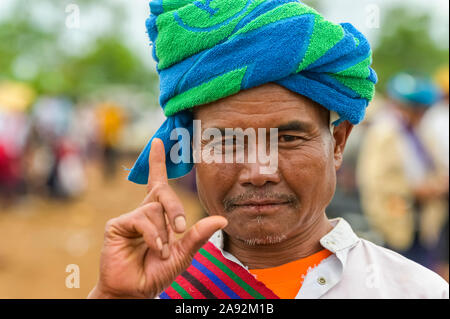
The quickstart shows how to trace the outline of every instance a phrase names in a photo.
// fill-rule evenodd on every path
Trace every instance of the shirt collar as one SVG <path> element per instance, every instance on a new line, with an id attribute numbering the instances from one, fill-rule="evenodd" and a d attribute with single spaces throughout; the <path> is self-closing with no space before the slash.
<path id="1" fill-rule="evenodd" d="M 320 239 L 320 242 L 323 247 L 334 253 L 350 248 L 354 246 L 359 242 L 359 238 L 353 231 L 350 225 L 342 218 L 331 219 L 330 221 L 334 227 L 330 232 Z"/>
<path id="2" fill-rule="evenodd" d="M 330 232 L 320 239 L 320 242 L 322 246 L 330 251 L 335 254 L 342 251 L 350 248 L 354 246 L 358 243 L 360 239 L 353 231 L 350 225 L 342 218 L 337 218 L 329 220 L 334 227 Z M 217 248 L 221 250 L 225 257 L 232 260 L 237 261 L 235 257 L 228 253 L 223 250 L 224 244 L 224 235 L 222 230 L 218 230 L 210 239 L 210 243 L 211 241 Z M 239 261 L 238 263 L 242 265 Z"/>

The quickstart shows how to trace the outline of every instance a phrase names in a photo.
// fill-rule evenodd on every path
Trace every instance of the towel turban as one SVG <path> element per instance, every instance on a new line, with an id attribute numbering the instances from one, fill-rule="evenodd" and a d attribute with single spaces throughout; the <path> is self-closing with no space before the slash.
<path id="1" fill-rule="evenodd" d="M 127 179 L 140 184 L 148 183 L 148 158 L 152 139 L 156 137 L 163 140 L 167 155 L 178 141 L 170 139 L 171 133 L 181 128 L 187 129 L 192 136 L 193 121 L 191 108 L 218 100 L 235 94 L 242 90 L 248 89 L 272 82 L 311 99 L 339 115 L 338 123 L 347 120 L 356 125 L 364 118 L 366 108 L 373 97 L 377 75 L 371 67 L 372 57 L 370 45 L 365 37 L 349 23 L 336 24 L 326 20 L 318 12 L 299 1 L 289 0 L 155 0 L 150 2 L 151 14 L 146 24 L 153 46 L 153 56 L 157 63 L 157 68 L 160 78 L 160 102 L 167 119 L 143 150 Z M 167 173 L 169 178 L 177 178 L 189 173 L 193 166 L 192 159 L 175 164 L 166 156 Z M 184 150 L 181 145 L 181 157 Z"/>

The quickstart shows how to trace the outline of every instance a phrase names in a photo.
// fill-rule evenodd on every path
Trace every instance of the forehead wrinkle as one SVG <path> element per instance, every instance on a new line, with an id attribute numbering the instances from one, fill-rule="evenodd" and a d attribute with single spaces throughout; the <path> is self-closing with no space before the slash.
<path id="1" fill-rule="evenodd" d="M 233 96 L 229 98 L 229 101 L 245 103 L 256 103 L 267 102 L 282 103 L 286 103 L 286 102 L 290 103 L 292 102 L 297 103 L 302 100 L 299 95 L 295 96 L 277 96 L 274 94 L 256 94 L 256 92 L 250 96 L 248 94 L 246 95 L 242 95 L 238 94 Z"/>
<path id="2" fill-rule="evenodd" d="M 219 106 L 237 103 L 238 105 L 243 104 L 275 103 L 296 103 L 303 102 L 300 104 L 305 104 L 306 101 L 311 102 L 310 100 L 275 83 L 268 83 L 257 87 L 241 91 L 235 94 L 199 107 L 203 108 L 213 106 Z"/>
<path id="3" fill-rule="evenodd" d="M 300 95 L 280 85 L 273 83 L 267 83 L 260 86 L 245 90 L 240 91 L 239 93 L 229 97 L 231 99 L 235 99 L 239 100 L 248 98 L 249 96 L 252 97 L 264 98 L 266 100 L 270 100 L 277 101 L 284 98 L 289 99 L 298 99 Z"/>
<path id="4" fill-rule="evenodd" d="M 276 84 L 270 84 L 255 88 L 239 92 L 239 93 L 211 103 L 199 106 L 194 109 L 195 120 L 201 118 L 205 123 L 210 122 L 204 127 L 217 127 L 220 123 L 224 127 L 245 127 L 256 126 L 250 124 L 257 122 L 259 118 L 271 116 L 275 114 L 294 109 L 296 114 L 308 114 L 307 118 L 314 119 L 316 114 L 322 117 L 325 109 L 317 103 L 308 98 L 286 89 Z M 228 119 L 227 113 L 231 113 L 234 115 Z M 311 108 L 322 108 L 324 110 L 312 110 Z M 303 116 L 297 119 L 305 121 L 305 117 Z M 325 112 L 326 118 L 328 121 L 328 112 Z M 266 121 L 271 119 L 262 118 L 261 120 Z M 288 120 L 292 120 L 292 115 L 290 115 Z M 270 127 L 267 125 L 262 125 L 262 127 Z M 275 117 L 280 118 L 276 114 Z"/>
<path id="5" fill-rule="evenodd" d="M 222 115 L 221 113 L 231 113 L 240 115 L 259 116 L 265 116 L 293 109 L 297 112 L 305 113 L 306 109 L 306 105 L 293 100 L 276 100 L 272 101 L 253 101 L 250 103 L 247 101 L 238 102 L 224 101 L 219 103 L 206 106 L 200 106 L 201 110 L 195 111 L 197 119 L 199 112 L 203 114 L 208 113 L 208 118 L 220 118 L 220 116 L 214 116 L 215 114 Z M 253 104 L 253 107 L 247 107 Z"/>
<path id="6" fill-rule="evenodd" d="M 299 107 L 299 105 L 291 105 L 284 107 L 280 110 L 279 105 L 278 108 L 273 107 L 269 108 L 268 112 L 262 113 L 258 110 L 251 109 L 247 111 L 240 109 L 235 110 L 228 107 L 225 109 L 212 109 L 208 113 L 207 119 L 203 118 L 202 121 L 202 128 L 206 129 L 211 128 L 241 128 L 243 129 L 252 127 L 253 128 L 276 128 L 293 121 L 304 123 L 305 125 L 313 126 L 315 116 L 311 111 L 307 111 L 304 107 Z M 233 116 L 229 118 L 225 115 L 230 111 L 233 112 Z M 309 114 L 309 116 L 305 116 L 305 114 Z"/>

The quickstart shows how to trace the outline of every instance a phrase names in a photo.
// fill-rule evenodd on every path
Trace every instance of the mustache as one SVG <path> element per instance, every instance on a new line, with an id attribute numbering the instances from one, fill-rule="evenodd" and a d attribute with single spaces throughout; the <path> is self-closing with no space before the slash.
<path id="1" fill-rule="evenodd" d="M 290 205 L 295 208 L 299 208 L 299 201 L 296 195 L 290 194 L 280 193 L 269 191 L 249 191 L 229 198 L 225 198 L 222 202 L 225 212 L 230 212 L 237 208 L 238 204 L 243 201 L 258 200 L 270 200 L 286 202 Z"/>

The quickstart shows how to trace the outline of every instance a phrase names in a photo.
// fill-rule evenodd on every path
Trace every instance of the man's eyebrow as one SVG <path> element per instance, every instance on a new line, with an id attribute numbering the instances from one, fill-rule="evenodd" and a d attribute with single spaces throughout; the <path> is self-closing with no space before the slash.
<path id="1" fill-rule="evenodd" d="M 289 131 L 296 131 L 303 132 L 311 130 L 312 125 L 310 123 L 304 122 L 298 120 L 294 120 L 280 125 L 278 127 L 274 127 L 278 129 L 278 132 Z M 218 130 L 219 130 L 222 135 L 222 136 L 226 136 L 226 128 L 220 127 L 211 127 Z M 207 129 L 211 129 L 206 127 L 205 132 Z"/>
<path id="2" fill-rule="evenodd" d="M 311 130 L 311 124 L 306 122 L 302 122 L 297 120 L 293 121 L 291 121 L 287 123 L 279 125 L 278 127 L 278 131 L 280 132 L 285 131 L 307 131 Z"/>
<path id="3" fill-rule="evenodd" d="M 234 129 L 235 130 L 240 128 L 231 128 L 215 127 L 209 127 L 207 128 L 206 128 L 202 131 L 204 132 L 209 129 L 211 129 L 218 130 L 221 134 L 222 136 L 226 136 L 226 130 L 229 129 L 233 130 L 234 133 Z M 244 132 L 245 133 L 247 129 L 242 129 Z"/>

